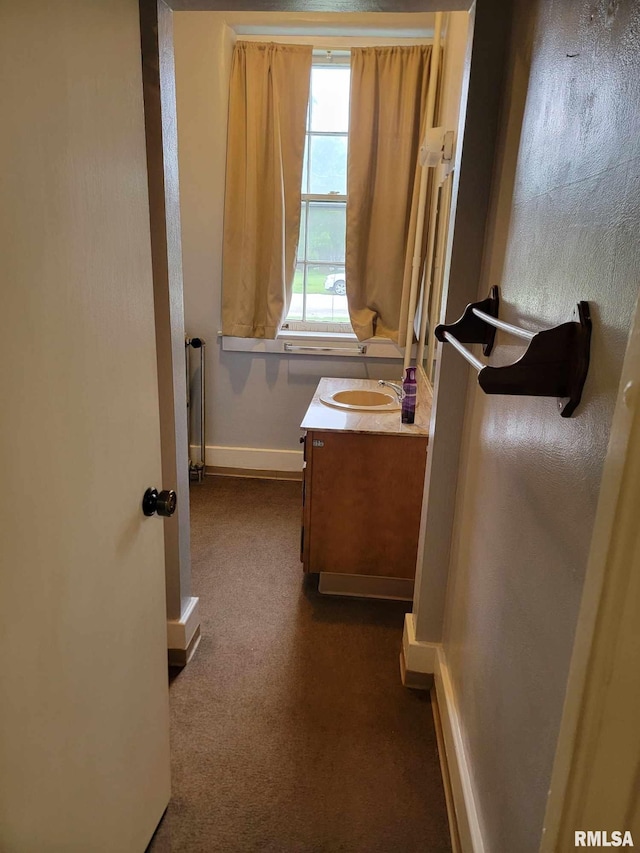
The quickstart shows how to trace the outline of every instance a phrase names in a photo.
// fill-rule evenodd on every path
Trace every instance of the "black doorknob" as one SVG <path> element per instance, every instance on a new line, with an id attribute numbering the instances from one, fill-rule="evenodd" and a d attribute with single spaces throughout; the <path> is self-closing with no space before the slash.
<path id="1" fill-rule="evenodd" d="M 163 517 L 169 517 L 174 514 L 177 504 L 177 496 L 175 491 L 171 490 L 164 490 L 158 493 L 157 489 L 148 488 L 145 493 L 143 498 L 142 505 L 143 512 L 145 516 L 151 516 L 155 513 Z"/>

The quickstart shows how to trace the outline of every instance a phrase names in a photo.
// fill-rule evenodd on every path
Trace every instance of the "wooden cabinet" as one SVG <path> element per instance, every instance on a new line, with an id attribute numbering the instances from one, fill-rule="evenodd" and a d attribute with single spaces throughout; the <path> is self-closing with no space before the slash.
<path id="1" fill-rule="evenodd" d="M 409 579 L 414 578 L 427 449 L 427 436 L 308 430 L 304 438 L 303 518 L 301 548 L 301 557 L 305 572 L 322 572 Z"/>

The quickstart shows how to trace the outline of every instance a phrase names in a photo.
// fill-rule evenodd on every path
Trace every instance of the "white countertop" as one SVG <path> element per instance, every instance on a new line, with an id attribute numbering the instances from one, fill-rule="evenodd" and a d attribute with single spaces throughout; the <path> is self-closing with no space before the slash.
<path id="1" fill-rule="evenodd" d="M 381 390 L 377 380 L 367 380 L 336 378 L 321 378 L 301 425 L 301 429 L 312 430 L 342 431 L 360 433 L 389 434 L 427 436 L 431 412 L 432 395 L 427 383 L 419 378 L 415 421 L 413 425 L 402 424 L 400 410 L 384 412 L 357 411 L 340 409 L 321 402 L 320 397 L 329 395 L 339 390 L 355 389 L 360 390 Z M 393 389 L 387 389 L 393 394 Z"/>

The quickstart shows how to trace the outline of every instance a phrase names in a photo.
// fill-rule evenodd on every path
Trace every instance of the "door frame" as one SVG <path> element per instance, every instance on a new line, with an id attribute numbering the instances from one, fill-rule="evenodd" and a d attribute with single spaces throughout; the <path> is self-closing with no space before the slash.
<path id="1" fill-rule="evenodd" d="M 590 759 L 600 749 L 620 748 L 622 743 L 629 756 L 640 746 L 638 731 L 621 731 L 610 712 L 622 693 L 640 709 L 638 693 L 633 694 L 630 672 L 606 669 L 608 650 L 633 648 L 634 626 L 640 619 L 640 614 L 627 609 L 623 620 L 611 602 L 626 602 L 634 576 L 640 574 L 637 524 L 632 511 L 640 502 L 640 454 L 640 412 L 640 315 L 637 311 L 629 342 L 604 470 L 589 563 L 587 571 L 540 850 L 545 853 L 561 848 L 578 820 L 587 820 L 589 803 L 600 787 L 610 790 L 614 781 L 620 809 L 631 802 L 633 779 L 595 773 Z M 453 496 L 440 492 L 438 514 L 439 538 L 429 540 L 428 551 L 439 558 L 430 562 L 429 577 L 423 577 L 423 565 L 418 565 L 414 613 L 421 643 L 439 643 L 453 511 Z M 453 316 L 477 296 L 477 276 L 484 238 L 484 212 L 475 205 L 476 216 L 468 217 L 453 244 L 449 286 L 442 298 Z M 350 6 L 350 12 L 419 11 L 475 11 L 475 39 L 494 46 L 498 21 L 501 40 L 505 38 L 504 8 L 496 0 L 474 3 L 421 0 L 360 0 Z M 469 117 L 464 149 L 467 157 L 460 174 L 460 204 L 466 204 L 465 191 L 488 203 L 495 131 Z M 448 386 L 446 421 L 461 424 L 466 402 L 466 367 L 456 358 L 443 357 L 439 377 Z M 469 107 L 486 112 L 486 101 L 498 88 L 494 83 L 501 73 L 502 58 L 493 51 L 489 65 L 472 67 L 469 78 Z M 425 477 L 425 500 L 430 484 L 434 489 L 457 464 L 462 436 L 462 427 L 443 438 L 443 446 L 429 465 Z M 284 1 L 250 2 L 167 0 L 172 11 L 203 9 L 214 11 L 284 11 Z M 342 10 L 342 4 L 328 0 L 290 0 L 285 10 L 325 12 Z M 420 579 L 423 587 L 442 587 L 442 600 L 431 598 L 420 613 Z M 603 679 L 603 670 L 621 677 Z M 160 44 L 160 52 L 169 47 L 173 56 L 172 44 Z M 497 117 L 497 104 L 492 106 L 492 119 Z M 424 537 L 419 552 L 425 551 Z"/>
<path id="2" fill-rule="evenodd" d="M 140 0 L 141 9 L 166 9 L 170 20 L 172 11 L 275 12 L 339 12 L 360 13 L 461 11 L 470 15 L 470 36 L 464 87 L 468 85 L 467 112 L 479 119 L 465 124 L 465 110 L 461 110 L 460 128 L 465 128 L 464 150 L 465 162 L 456 164 L 450 216 L 452 234 L 447 252 L 447 266 L 442 297 L 442 311 L 452 318 L 459 316 L 467 303 L 476 299 L 479 287 L 486 218 L 490 196 L 493 154 L 498 116 L 502 53 L 508 19 L 499 0 L 484 0 L 477 10 L 475 0 L 358 0 L 346 9 L 340 0 L 270 0 L 263 2 L 240 0 Z M 466 404 L 467 369 L 458 357 L 445 352 L 439 362 L 429 440 L 430 448 L 424 484 L 423 513 L 415 581 L 414 610 L 419 640 L 439 641 L 444 611 L 444 598 L 455 507 L 455 485 L 451 483 L 450 471 L 457 468 L 461 445 L 463 416 Z M 173 36 L 170 24 L 157 27 L 158 58 L 170 61 L 173 74 Z M 159 103 L 168 118 L 175 117 L 175 89 L 158 88 Z M 471 67 L 471 46 L 479 42 L 484 61 Z M 161 224 L 169 234 L 171 211 L 162 210 Z M 154 158 L 161 157 L 156 149 L 167 142 L 157 133 L 151 143 L 155 148 Z M 449 427 L 436 432 L 436 412 Z M 447 388 L 447 394 L 437 394 L 440 379 Z M 430 490 L 439 497 L 429 506 L 428 496 Z M 426 565 L 424 551 L 437 556 Z M 423 636 L 423 623 L 429 623 L 429 636 Z M 142 24 L 147 29 L 151 26 L 152 14 Z M 461 215 L 456 219 L 456 198 Z"/>
<path id="3" fill-rule="evenodd" d="M 640 807 L 636 799 L 640 749 L 640 685 L 636 674 L 640 647 L 640 532 L 636 510 L 640 504 L 640 307 L 638 303 L 627 347 L 604 467 L 565 700 L 546 811 L 540 853 L 573 848 L 575 830 L 635 831 L 636 843 L 640 842 Z"/>
<path id="4" fill-rule="evenodd" d="M 139 0 L 150 222 L 161 439 L 163 488 L 175 489 L 178 497 L 176 513 L 164 525 L 168 656 L 170 664 L 184 667 L 195 651 L 200 639 L 199 599 L 191 595 L 191 571 L 187 397 L 180 210 L 177 141 L 177 117 L 173 44 L 172 11 L 162 0 Z"/>

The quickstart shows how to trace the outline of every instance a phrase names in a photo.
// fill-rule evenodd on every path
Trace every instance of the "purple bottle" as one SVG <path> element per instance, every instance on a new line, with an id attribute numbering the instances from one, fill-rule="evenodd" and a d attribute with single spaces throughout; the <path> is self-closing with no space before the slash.
<path id="1" fill-rule="evenodd" d="M 413 424 L 415 417 L 416 400 L 417 394 L 416 367 L 408 367 L 406 370 L 406 375 L 403 381 L 403 391 L 404 393 L 402 401 L 401 418 L 402 423 L 409 424 Z"/>

